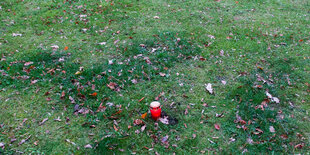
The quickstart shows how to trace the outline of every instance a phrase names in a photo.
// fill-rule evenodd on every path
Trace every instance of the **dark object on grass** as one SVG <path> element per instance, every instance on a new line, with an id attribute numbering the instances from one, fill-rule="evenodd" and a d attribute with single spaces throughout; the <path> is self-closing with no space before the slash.
<path id="1" fill-rule="evenodd" d="M 75 104 L 74 108 L 74 112 L 76 112 L 80 110 L 79 105 L 80 104 Z"/>
<path id="2" fill-rule="evenodd" d="M 161 118 L 162 118 L 166 119 L 165 118 L 168 120 L 168 124 L 173 125 L 179 124 L 178 123 L 178 119 L 173 117 L 169 115 L 164 111 L 163 110 L 161 114 Z"/>

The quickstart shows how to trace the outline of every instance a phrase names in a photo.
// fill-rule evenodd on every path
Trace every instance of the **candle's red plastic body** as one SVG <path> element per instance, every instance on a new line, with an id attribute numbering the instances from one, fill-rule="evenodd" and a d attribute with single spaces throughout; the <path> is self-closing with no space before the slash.
<path id="1" fill-rule="evenodd" d="M 161 108 L 159 107 L 155 108 L 152 108 L 150 109 L 151 115 L 154 120 L 157 120 L 161 115 Z"/>

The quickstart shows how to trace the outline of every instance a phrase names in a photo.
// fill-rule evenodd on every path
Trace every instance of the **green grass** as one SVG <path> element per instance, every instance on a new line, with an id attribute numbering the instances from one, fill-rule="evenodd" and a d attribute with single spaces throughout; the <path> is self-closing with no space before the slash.
<path id="1" fill-rule="evenodd" d="M 5 144 L 0 153 L 11 154 L 22 153 L 49 154 L 120 154 L 175 153 L 179 154 L 224 153 L 231 154 L 242 153 L 309 153 L 309 133 L 310 129 L 309 116 L 310 65 L 309 14 L 310 3 L 306 0 L 230 1 L 164 1 L 160 0 L 132 1 L 128 0 L 112 1 L 74 1 L 44 0 L 20 1 L 4 0 L 0 2 L 0 58 L 0 143 Z M 148 111 L 149 105 L 161 92 L 165 92 L 159 99 L 165 112 L 179 120 L 177 125 L 166 125 L 159 122 L 157 126 L 149 115 L 143 120 L 147 128 L 138 134 L 142 126 L 134 126 L 134 119 L 141 119 L 141 115 Z M 266 91 L 280 99 L 280 103 L 269 102 L 264 109 L 258 108 L 264 100 L 267 100 Z M 74 109 L 76 104 L 91 111 L 86 114 L 77 114 Z M 205 89 L 206 83 L 212 83 L 215 92 L 212 96 Z M 108 86 L 111 82 L 117 84 L 117 90 L 111 90 Z M 169 136 L 167 145 L 160 141 L 165 135 Z M 101 103 L 105 106 L 105 110 L 96 112 Z M 21 141 L 31 136 L 25 143 L 18 145 Z M 13 33 L 19 33 L 23 36 L 12 37 Z M 52 45 L 58 45 L 59 49 L 53 50 Z M 220 125 L 220 130 L 215 129 L 214 124 Z M 88 144 L 92 145 L 92 149 L 83 147 Z M 44 124 L 40 124 L 45 118 L 49 118 Z M 220 81 L 227 81 L 226 86 Z M 166 73 L 164 77 L 158 73 Z M 259 84 L 263 88 L 255 88 Z M 215 116 L 223 113 L 223 117 Z M 61 121 L 53 121 L 59 117 Z M 275 132 L 270 131 L 271 125 Z M 99 95 L 91 96 L 95 92 Z M 107 103 L 114 103 L 110 107 Z M 243 121 L 236 121 L 237 117 Z M 264 132 L 258 134 L 259 129 Z M 30 65 L 24 64 L 31 61 Z M 133 83 L 134 78 L 138 83 Z"/>

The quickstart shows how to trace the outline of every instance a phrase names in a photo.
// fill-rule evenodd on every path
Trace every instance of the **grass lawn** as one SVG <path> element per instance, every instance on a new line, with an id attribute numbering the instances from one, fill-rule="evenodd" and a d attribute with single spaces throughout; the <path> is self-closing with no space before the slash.
<path id="1" fill-rule="evenodd" d="M 188 0 L 84 0 L 0 0 L 0 154 L 31 154 L 198 154 L 252 154 L 309 153 L 310 149 L 310 31 L 310 2 L 306 0 L 241 0 L 237 1 L 225 0 L 208 1 Z M 148 113 L 150 101 L 161 101 L 163 111 L 177 120 L 176 124 L 165 124 L 153 121 Z M 213 91 L 212 95 L 206 88 L 206 84 L 211 84 Z"/>

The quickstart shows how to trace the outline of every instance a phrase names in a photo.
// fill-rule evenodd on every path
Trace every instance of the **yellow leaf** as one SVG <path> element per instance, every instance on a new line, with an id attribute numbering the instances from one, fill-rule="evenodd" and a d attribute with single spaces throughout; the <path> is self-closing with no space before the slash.
<path id="1" fill-rule="evenodd" d="M 257 68 L 263 70 L 263 67 L 257 66 Z"/>
<path id="2" fill-rule="evenodd" d="M 141 118 L 144 119 L 146 118 L 147 114 L 148 113 L 145 113 L 141 115 Z"/>
<path id="3" fill-rule="evenodd" d="M 74 74 L 77 75 L 78 75 L 82 73 L 83 72 L 78 71 Z"/>

